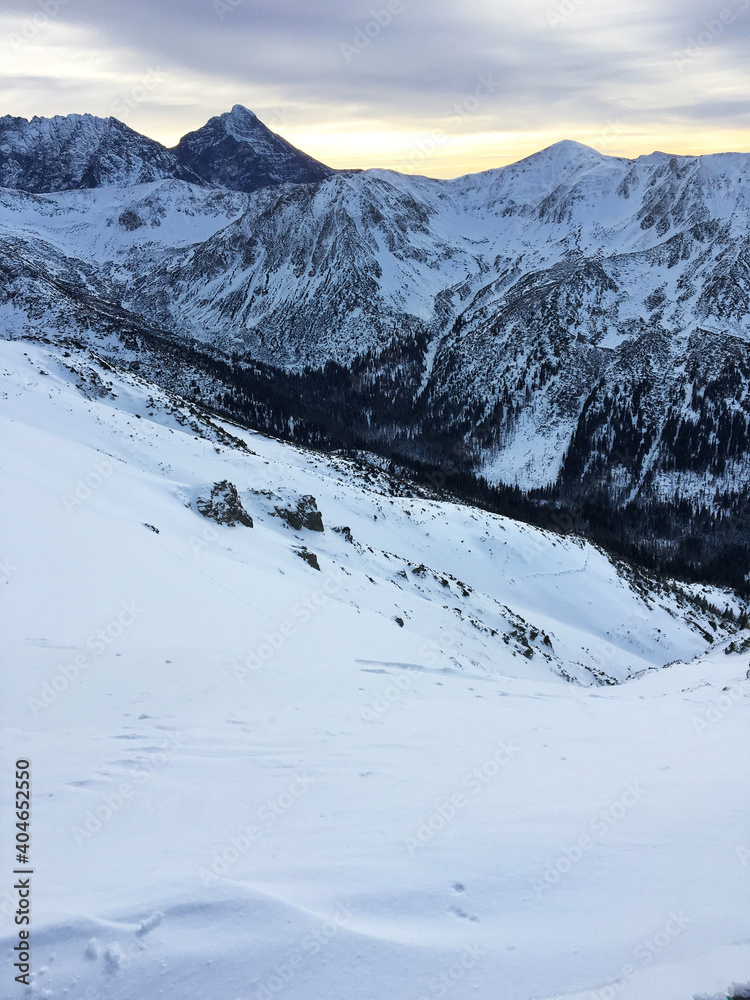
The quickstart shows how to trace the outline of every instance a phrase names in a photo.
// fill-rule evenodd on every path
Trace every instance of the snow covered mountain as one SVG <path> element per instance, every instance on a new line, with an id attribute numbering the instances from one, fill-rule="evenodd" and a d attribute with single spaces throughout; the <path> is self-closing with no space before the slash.
<path id="1" fill-rule="evenodd" d="M 263 187 L 285 183 L 309 183 L 325 179 L 335 173 L 330 168 L 297 149 L 285 140 L 268 129 L 252 112 L 240 105 L 235 105 L 230 112 L 212 118 L 205 126 L 183 137 L 173 151 L 178 161 L 194 172 L 206 182 L 239 191 L 249 192 Z"/>
<path id="2" fill-rule="evenodd" d="M 428 426 L 466 431 L 482 450 L 481 465 L 499 480 L 540 487 L 555 481 L 573 444 L 587 448 L 583 465 L 594 463 L 603 440 L 605 464 L 619 467 L 625 493 L 639 485 L 646 470 L 720 476 L 747 478 L 746 449 L 731 446 L 746 440 L 750 405 L 747 393 L 750 287 L 747 283 L 750 157 L 682 158 L 655 156 L 632 162 L 607 158 L 574 144 L 562 144 L 520 165 L 453 182 L 433 182 L 374 171 L 289 190 L 270 188 L 252 200 L 245 215 L 203 244 L 152 258 L 148 272 L 124 301 L 163 326 L 182 328 L 218 347 L 292 369 L 335 362 L 351 370 L 371 355 L 373 378 L 382 374 L 382 357 L 389 354 L 408 383 L 400 389 L 426 405 Z M 735 429 L 715 436 L 700 414 L 710 410 L 717 425 L 727 423 Z M 686 456 L 679 453 L 679 433 L 697 438 Z M 713 389 L 727 380 L 732 403 Z M 638 444 L 622 438 L 632 423 Z"/>
<path id="3" fill-rule="evenodd" d="M 285 183 L 305 183 L 323 180 L 335 172 L 300 151 L 262 124 L 252 112 L 237 104 L 232 111 L 213 118 L 199 130 L 186 134 L 172 150 L 134 131 L 114 117 L 103 119 L 86 114 L 27 119 L 10 116 L 0 117 L 0 186 L 38 193 L 108 186 L 126 187 L 167 178 L 247 192 L 270 185 Z"/>
<path id="4" fill-rule="evenodd" d="M 34 877 L 31 996 L 54 1000 L 243 998 L 388 1000 L 449 995 L 459 1000 L 685 999 L 747 979 L 746 903 L 750 876 L 745 809 L 750 642 L 735 622 L 745 606 L 727 591 L 662 582 L 611 561 L 598 547 L 472 508 L 363 463 L 302 448 L 241 429 L 78 346 L 0 341 L 3 529 L 0 610 L 5 655 L 0 754 L 9 774 L 20 755 L 31 760 Z M 0 896 L 3 974 L 13 982 L 14 894 L 8 881 Z M 10 872 L 12 837 L 3 837 L 0 858 Z"/>
<path id="5" fill-rule="evenodd" d="M 169 151 L 110 119 L 3 120 L 0 146 L 0 508 L 0 626 L 4 654 L 0 756 L 5 775 L 28 758 L 32 784 L 33 934 L 28 996 L 48 1000 L 322 1000 L 612 1000 L 747 997 L 749 852 L 746 816 L 750 657 L 749 604 L 736 591 L 665 576 L 671 566 L 747 590 L 749 367 L 748 156 L 610 158 L 565 142 L 509 167 L 447 182 L 381 171 L 324 173 L 237 106 Z M 0 891 L 0 934 L 6 982 L 14 982 L 18 897 L 10 879 Z M 576 529 L 658 570 L 653 572 L 576 535 Z M 0 863 L 15 870 L 12 836 L 0 837 Z M 3 816 L 13 814 L 8 783 L 0 791 Z M 553 530 L 499 515 L 501 506 Z"/>
<path id="6" fill-rule="evenodd" d="M 139 134 L 114 118 L 101 119 L 88 114 L 48 118 L 33 117 L 29 122 L 23 118 L 8 116 L 0 118 L 0 187 L 13 188 L 31 192 L 50 192 L 82 188 L 94 188 L 113 184 L 124 187 L 170 177 L 201 184 L 195 172 L 179 163 L 172 153 L 159 143 Z"/>
<path id="7" fill-rule="evenodd" d="M 37 196 L 7 190 L 1 194 L 0 223 L 5 280 L 0 293 L 0 314 L 7 335 L 122 335 L 156 379 L 238 418 L 314 441 L 371 446 L 398 460 L 443 465 L 532 493 L 536 501 L 580 509 L 580 528 L 627 551 L 626 535 L 644 542 L 638 554 L 674 572 L 724 564 L 722 580 L 742 588 L 750 568 L 746 526 L 750 513 L 750 155 L 607 157 L 575 142 L 563 142 L 510 166 L 445 182 L 379 170 L 331 173 L 274 137 L 247 109 L 236 107 L 185 139 L 175 150 L 181 168 L 201 174 L 202 188 L 175 180 Z"/>

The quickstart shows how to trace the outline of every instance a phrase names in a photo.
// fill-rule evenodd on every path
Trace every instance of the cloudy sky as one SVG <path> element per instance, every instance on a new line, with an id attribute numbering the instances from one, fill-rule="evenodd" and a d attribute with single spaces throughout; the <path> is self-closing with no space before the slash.
<path id="1" fill-rule="evenodd" d="M 336 167 L 383 166 L 435 176 L 452 176 L 509 162 L 563 138 L 574 138 L 605 152 L 633 156 L 659 149 L 671 152 L 750 151 L 750 0 L 375 0 L 2 0 L 0 15 L 0 113 L 26 117 L 84 112 L 117 118 L 167 145 L 238 102 L 254 110 L 269 126 L 311 154 Z"/>

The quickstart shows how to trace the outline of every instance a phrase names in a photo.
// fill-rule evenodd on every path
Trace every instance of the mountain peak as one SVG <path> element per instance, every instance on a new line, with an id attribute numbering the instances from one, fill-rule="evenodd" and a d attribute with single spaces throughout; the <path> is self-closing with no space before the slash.
<path id="1" fill-rule="evenodd" d="M 570 153 L 583 150 L 589 152 L 596 152 L 593 148 L 577 140 L 566 138 L 557 141 L 545 149 L 556 150 L 563 152 Z"/>
<path id="2" fill-rule="evenodd" d="M 526 158 L 526 160 L 542 158 L 548 161 L 567 162 L 599 161 L 610 158 L 605 154 L 600 152 L 594 148 L 576 140 L 568 139 L 562 139 L 539 151 Z"/>
<path id="3" fill-rule="evenodd" d="M 253 111 L 240 104 L 234 104 L 230 112 L 225 113 L 219 117 L 228 118 L 232 120 L 246 120 L 257 121 L 259 120 Z"/>
<path id="4" fill-rule="evenodd" d="M 330 168 L 304 153 L 273 132 L 251 111 L 242 105 L 236 103 L 230 111 L 213 117 L 201 128 L 185 135 L 173 150 L 178 160 L 201 176 L 206 182 L 219 184 L 230 189 L 247 192 L 278 183 L 309 183 L 322 180 L 334 173 Z"/>
<path id="5" fill-rule="evenodd" d="M 225 130 L 239 141 L 247 141 L 260 130 L 270 131 L 253 112 L 242 105 L 236 103 L 230 111 L 222 114 L 210 120 L 208 124 L 214 121 L 221 124 Z"/>

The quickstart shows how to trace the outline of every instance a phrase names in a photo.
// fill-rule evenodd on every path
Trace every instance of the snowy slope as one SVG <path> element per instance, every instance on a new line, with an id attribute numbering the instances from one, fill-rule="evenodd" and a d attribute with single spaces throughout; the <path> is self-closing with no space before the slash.
<path id="1" fill-rule="evenodd" d="M 121 187 L 110 187 L 45 194 L 29 194 L 0 189 L 4 233 L 7 239 L 46 240 L 54 248 L 74 258 L 110 265 L 135 257 L 143 267 L 143 257 L 152 247 L 160 251 L 179 248 L 205 242 L 246 210 L 247 198 L 243 194 L 220 189 L 208 189 L 179 181 L 168 179 Z"/>
<path id="2" fill-rule="evenodd" d="M 701 609 L 680 590 L 627 579 L 594 547 L 426 495 L 365 465 L 305 451 L 213 421 L 146 382 L 112 371 L 80 351 L 2 341 L 2 626 L 5 642 L 3 761 L 33 761 L 34 997 L 169 1000 L 345 997 L 350 1000 L 449 996 L 476 1000 L 610 997 L 676 1000 L 745 979 L 749 953 L 743 910 L 748 891 L 746 795 L 748 652 L 724 653 L 733 634 L 718 614 Z M 219 524 L 200 513 L 224 482 L 232 483 L 254 526 Z M 293 526 L 313 496 L 325 530 Z M 4 956 L 14 936 L 8 906 L 0 904 Z M 733 598 L 705 591 L 720 611 Z M 315 553 L 320 571 L 298 553 Z"/>

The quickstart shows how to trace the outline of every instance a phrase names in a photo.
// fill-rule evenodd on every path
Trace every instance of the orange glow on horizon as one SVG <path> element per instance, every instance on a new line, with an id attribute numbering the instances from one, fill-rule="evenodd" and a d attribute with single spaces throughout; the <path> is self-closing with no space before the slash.
<path id="1" fill-rule="evenodd" d="M 411 134 L 391 131 L 343 130 L 339 133 L 328 131 L 322 133 L 313 129 L 285 132 L 283 137 L 307 153 L 337 169 L 355 169 L 381 168 L 439 178 L 447 178 L 483 171 L 516 162 L 563 139 L 574 139 L 607 155 L 634 158 L 657 151 L 678 155 L 702 155 L 727 152 L 750 152 L 750 134 L 747 130 L 721 131 L 630 129 L 621 133 L 583 130 L 579 124 L 551 132 L 537 131 L 526 133 L 487 132 L 452 136 L 438 140 L 429 132 Z"/>

